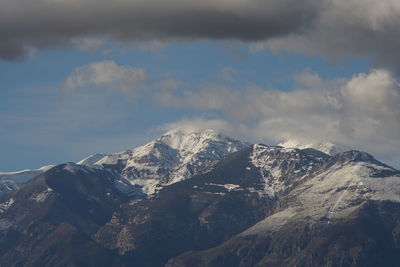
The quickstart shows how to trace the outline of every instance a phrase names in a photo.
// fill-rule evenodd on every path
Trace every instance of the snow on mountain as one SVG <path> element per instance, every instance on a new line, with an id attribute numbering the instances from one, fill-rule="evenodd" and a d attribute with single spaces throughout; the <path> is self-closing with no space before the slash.
<path id="1" fill-rule="evenodd" d="M 303 142 L 293 139 L 292 140 L 288 140 L 283 142 L 277 145 L 287 148 L 296 148 L 301 149 L 312 148 L 320 151 L 332 156 L 342 152 L 345 152 L 353 149 L 350 148 L 339 144 L 334 144 L 330 142 Z"/>
<path id="2" fill-rule="evenodd" d="M 54 167 L 54 165 L 48 165 L 42 167 L 38 169 L 29 169 L 20 171 L 12 172 L 0 172 L 0 195 L 3 194 L 13 191 L 17 190 L 21 184 L 26 182 L 35 177 Z"/>
<path id="3" fill-rule="evenodd" d="M 329 224 L 334 220 L 344 218 L 364 204 L 367 200 L 371 200 L 400 202 L 400 171 L 381 163 L 365 152 L 349 151 L 330 156 L 321 153 L 316 155 L 315 151 L 258 145 L 253 145 L 253 151 L 249 158 L 253 165 L 257 167 L 260 173 L 265 180 L 265 194 L 273 197 L 285 192 L 281 205 L 283 208 L 247 230 L 241 235 L 252 235 L 256 233 L 275 231 L 290 220 L 305 220 L 324 221 Z"/>
<path id="4" fill-rule="evenodd" d="M 150 266 L 191 266 L 194 262 L 202 266 L 220 266 L 226 263 L 230 266 L 290 266 L 294 264 L 305 266 L 331 266 L 343 259 L 344 251 L 348 250 L 351 256 L 345 263 L 369 254 L 378 247 L 397 255 L 398 234 L 400 211 L 400 172 L 378 161 L 365 152 L 347 151 L 331 156 L 318 150 L 256 144 L 251 146 L 209 130 L 198 132 L 172 131 L 140 147 L 110 155 L 92 155 L 79 162 L 59 164 L 35 181 L 24 184 L 22 189 L 0 203 L 0 228 L 6 235 L 12 228 L 15 247 L 7 247 L 9 238 L 3 240 L 5 251 L 2 261 L 13 265 L 15 253 L 39 243 L 47 245 L 38 250 L 32 260 L 32 253 L 21 254 L 24 261 L 33 266 L 52 265 L 34 260 L 44 258 L 56 248 L 57 257 L 65 260 L 65 252 L 76 248 L 80 253 L 66 256 L 74 260 L 81 255 L 95 255 L 95 259 L 109 251 L 114 263 L 127 261 L 145 265 L 152 259 L 159 259 Z M 160 188 L 181 181 L 149 199 L 138 199 L 144 192 L 151 195 Z M 243 148 L 240 152 L 214 164 L 218 159 Z M 205 175 L 183 181 L 201 172 Z M 64 231 L 66 226 L 80 231 Z M 93 240 L 103 249 L 93 247 Z M 285 261 L 288 257 L 294 257 L 295 261 Z M 320 261 L 321 257 L 327 257 L 328 261 Z M 378 252 L 376 258 L 386 255 Z M 88 232 L 91 238 L 86 244 Z M 386 264 L 375 266 L 396 266 Z M 128 194 L 120 194 L 125 189 Z M 357 266 L 367 266 L 358 262 Z M 372 203 L 377 207 L 368 207 Z"/>
<path id="5" fill-rule="evenodd" d="M 335 164 L 327 170 L 314 177 L 295 190 L 292 195 L 296 195 L 296 202 L 303 209 L 301 212 L 315 218 L 326 218 L 328 224 L 333 219 L 342 218 L 346 216 L 366 200 L 387 200 L 400 202 L 400 177 L 399 173 L 383 177 L 378 173 L 393 172 L 393 170 L 389 167 L 366 162 L 348 162 L 344 164 L 342 163 Z"/>
<path id="6" fill-rule="evenodd" d="M 84 165 L 101 167 L 130 181 L 132 184 L 142 186 L 143 191 L 147 194 L 152 194 L 158 189 L 164 186 L 184 180 L 203 171 L 214 162 L 229 154 L 237 151 L 247 146 L 249 144 L 228 137 L 209 129 L 201 131 L 191 131 L 173 130 L 166 133 L 159 138 L 144 145 L 133 149 L 114 154 L 106 155 L 93 155 L 77 163 Z"/>
<path id="7" fill-rule="evenodd" d="M 260 173 L 264 180 L 264 193 L 272 197 L 292 187 L 310 175 L 321 166 L 328 156 L 317 151 L 308 151 L 306 153 L 298 149 L 289 148 L 285 148 L 278 146 L 270 146 L 255 144 L 250 157 L 250 162 L 259 169 Z"/>
<path id="8" fill-rule="evenodd" d="M 162 186 L 172 184 L 188 178 L 203 171 L 214 162 L 231 153 L 239 150 L 247 146 L 248 144 L 223 135 L 209 129 L 201 131 L 195 131 L 173 130 L 166 133 L 159 138 L 144 145 L 136 148 L 113 154 L 97 154 L 91 155 L 74 164 L 68 163 L 65 168 L 72 172 L 81 171 L 88 171 L 92 168 L 97 169 L 105 169 L 112 173 L 116 181 L 116 185 L 126 191 L 127 183 L 142 187 L 143 192 L 147 194 L 152 194 Z M 18 188 L 20 183 L 24 183 L 38 175 L 54 167 L 54 165 L 49 165 L 38 169 L 13 172 L 0 172 L 0 193 L 12 191 Z M 79 166 L 85 166 L 85 168 L 79 168 Z"/>
<path id="9" fill-rule="evenodd" d="M 36 176 L 54 167 L 54 165 L 48 165 L 42 167 L 38 169 L 29 169 L 20 171 L 12 172 L 0 172 L 0 181 L 10 180 L 15 182 L 18 184 L 26 182 Z"/>
<path id="10" fill-rule="evenodd" d="M 90 167 L 96 166 L 95 163 L 100 160 L 106 156 L 108 155 L 104 154 L 94 154 L 87 157 L 76 163 L 76 164 L 81 165 L 91 166 Z"/>
<path id="11" fill-rule="evenodd" d="M 15 181 L 9 180 L 0 180 L 0 195 L 17 190 L 19 187 L 19 186 Z"/>

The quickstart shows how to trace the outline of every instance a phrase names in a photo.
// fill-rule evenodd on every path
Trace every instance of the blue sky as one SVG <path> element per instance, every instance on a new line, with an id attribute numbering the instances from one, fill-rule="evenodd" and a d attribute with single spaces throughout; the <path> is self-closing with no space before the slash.
<path id="1" fill-rule="evenodd" d="M 348 60 L 333 64 L 319 58 L 311 58 L 287 53 L 275 55 L 269 52 L 252 53 L 247 46 L 240 44 L 231 44 L 229 48 L 217 43 L 201 42 L 186 44 L 171 44 L 156 52 L 148 52 L 132 47 L 121 53 L 115 53 L 105 56 L 102 50 L 91 52 L 72 50 L 45 51 L 28 60 L 20 62 L 0 62 L 0 69 L 2 86 L 0 102 L 4 123 L 7 119 L 6 125 L 1 131 L 4 137 L 0 140 L 1 156 L 0 170 L 9 171 L 38 167 L 46 164 L 78 160 L 88 154 L 114 152 L 139 145 L 157 136 L 161 131 L 154 131 L 158 126 L 187 117 L 212 115 L 204 111 L 195 111 L 185 108 L 167 108 L 158 106 L 147 99 L 127 101 L 117 94 L 111 94 L 105 99 L 93 91 L 83 99 L 80 91 L 73 95 L 64 95 L 60 88 L 65 80 L 76 67 L 104 60 L 114 60 L 118 64 L 146 68 L 154 80 L 162 80 L 166 74 L 189 83 L 198 83 L 212 81 L 223 68 L 231 68 L 240 72 L 234 84 L 237 86 L 249 83 L 254 83 L 266 88 L 275 88 L 281 90 L 291 90 L 293 86 L 293 77 L 306 69 L 315 70 L 323 77 L 330 78 L 350 77 L 354 73 L 368 70 L 368 65 L 365 60 Z M 78 121 L 77 128 L 70 129 L 71 121 Z M 73 112 L 65 113 L 64 109 L 73 109 Z M 58 112 L 62 113 L 54 120 L 53 116 Z"/>
<path id="2" fill-rule="evenodd" d="M 13 171 L 69 161 L 76 161 L 90 154 L 115 152 L 134 147 L 155 138 L 171 127 L 210 127 L 234 136 L 256 142 L 275 143 L 288 139 L 296 139 L 303 142 L 318 141 L 330 141 L 370 152 L 380 159 L 400 167 L 399 145 L 400 118 L 398 67 L 395 63 L 399 53 L 395 49 L 398 40 L 391 37 L 400 25 L 398 19 L 385 11 L 391 0 L 373 3 L 377 7 L 355 22 L 351 14 L 332 3 L 328 11 L 315 6 L 313 1 L 303 1 L 303 10 L 291 10 L 290 0 L 282 4 L 272 0 L 260 6 L 260 10 L 277 8 L 278 15 L 293 17 L 292 23 L 267 12 L 258 14 L 255 0 L 251 0 L 245 8 L 237 0 L 218 6 L 219 1 L 201 3 L 209 7 L 209 13 L 200 14 L 198 19 L 189 20 L 185 15 L 199 7 L 181 1 L 157 2 L 160 6 L 166 3 L 177 5 L 165 11 L 152 13 L 152 7 L 144 7 L 147 15 L 122 27 L 116 18 L 106 27 L 97 28 L 101 23 L 102 5 L 91 11 L 93 16 L 74 26 L 75 20 L 48 15 L 49 23 L 40 25 L 35 12 L 41 8 L 59 8 L 44 0 L 35 0 L 35 8 L 24 7 L 22 0 L 16 0 L 13 6 L 6 3 L 0 4 L 0 10 L 14 12 L 12 16 L 1 16 L 0 23 L 8 27 L 0 30 L 6 41 L 0 50 L 0 171 Z M 244 12 L 239 19 L 226 18 L 229 24 L 223 23 L 224 17 L 217 17 L 212 12 L 221 8 L 233 14 Z M 75 7 L 83 12 L 94 3 L 77 1 L 69 5 L 71 13 Z M 358 0 L 351 0 L 353 7 L 361 12 L 367 12 Z M 202 20 L 205 15 L 216 20 L 212 29 Z M 111 8 L 125 10 L 124 4 L 140 2 L 125 0 Z M 170 18 L 171 26 L 165 21 L 158 24 L 158 16 Z M 38 33 L 35 37 L 23 29 L 28 26 Z M 142 26 L 141 21 L 155 20 L 152 26 Z M 310 14 L 310 21 L 304 21 L 304 13 Z M 328 36 L 326 28 L 326 21 L 330 21 Z M 24 21 L 18 20 L 22 13 L 26 16 Z M 18 29 L 14 35 L 9 34 L 13 28 Z M 400 11 L 396 4 L 393 13 Z"/>

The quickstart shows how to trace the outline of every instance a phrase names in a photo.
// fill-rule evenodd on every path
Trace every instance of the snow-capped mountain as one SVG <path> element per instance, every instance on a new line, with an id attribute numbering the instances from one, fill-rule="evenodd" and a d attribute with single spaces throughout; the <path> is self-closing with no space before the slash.
<path id="1" fill-rule="evenodd" d="M 266 214 L 264 219 L 217 246 L 203 251 L 187 253 L 170 261 L 166 266 L 183 266 L 195 262 L 197 266 L 395 266 L 398 259 L 397 254 L 400 249 L 397 245 L 382 245 L 392 242 L 398 242 L 400 238 L 387 235 L 400 226 L 400 171 L 381 163 L 365 152 L 349 151 L 330 156 L 311 149 L 300 150 L 260 145 L 253 145 L 249 157 L 249 166 L 255 166 L 261 176 L 264 186 L 259 193 L 276 199 L 275 205 Z M 383 260 L 376 256 L 390 248 L 394 254 L 389 253 Z M 234 190 L 249 190 L 249 187 L 239 186 Z"/>
<path id="2" fill-rule="evenodd" d="M 48 165 L 42 167 L 38 169 L 29 169 L 20 171 L 12 172 L 0 172 L 0 195 L 18 189 L 21 184 L 26 182 L 38 175 L 43 173 L 55 166 L 53 165 Z"/>
<path id="3" fill-rule="evenodd" d="M 252 164 L 258 168 L 265 182 L 265 192 L 271 196 L 275 196 L 282 192 L 286 193 L 290 192 L 291 205 L 290 210 L 295 211 L 297 207 L 298 214 L 317 220 L 324 218 L 328 220 L 345 216 L 356 206 L 367 200 L 386 200 L 400 203 L 400 171 L 381 163 L 365 152 L 353 151 L 343 152 L 330 157 L 315 150 L 288 149 L 284 148 L 259 145 L 253 145 L 253 151 L 250 157 Z"/>
<path id="4" fill-rule="evenodd" d="M 42 173 L 54 167 L 54 165 L 48 165 L 42 167 L 38 169 L 29 169 L 20 171 L 12 172 L 0 172 L 0 180 L 3 181 L 7 180 L 11 180 L 19 184 L 25 182 Z"/>
<path id="5" fill-rule="evenodd" d="M 199 131 L 175 130 L 167 132 L 159 138 L 144 145 L 136 148 L 113 154 L 95 154 L 80 160 L 77 164 L 91 168 L 98 169 L 103 169 L 111 172 L 114 177 L 117 186 L 125 191 L 129 191 L 127 188 L 127 181 L 133 186 L 132 190 L 136 192 L 139 186 L 145 194 L 152 194 L 164 186 L 172 184 L 191 177 L 194 175 L 206 170 L 211 164 L 229 154 L 237 151 L 249 145 L 249 144 L 226 136 L 210 129 Z M 0 172 L 0 194 L 10 192 L 16 190 L 22 184 L 54 167 L 54 165 L 51 165 L 32 170 L 26 170 L 15 172 Z"/>
<path id="6" fill-rule="evenodd" d="M 166 133 L 159 138 L 144 145 L 133 149 L 114 154 L 106 155 L 95 154 L 82 160 L 77 164 L 85 165 L 96 168 L 103 168 L 111 172 L 116 176 L 120 176 L 130 181 L 132 184 L 142 186 L 143 190 L 146 194 L 152 194 L 158 189 L 166 185 L 172 184 L 186 179 L 205 170 L 214 162 L 229 154 L 237 151 L 247 146 L 248 144 L 223 135 L 212 130 L 195 131 L 174 130 Z"/>
<path id="7" fill-rule="evenodd" d="M 320 151 L 332 156 L 342 152 L 344 152 L 352 150 L 352 149 L 346 146 L 329 142 L 304 142 L 293 139 L 291 139 L 280 143 L 277 145 L 287 148 L 296 148 L 301 149 L 312 148 Z"/>
<path id="8" fill-rule="evenodd" d="M 400 259 L 400 171 L 383 164 L 367 153 L 351 150 L 332 155 L 310 148 L 301 149 L 259 144 L 249 145 L 209 130 L 198 132 L 172 131 L 141 147 L 110 155 L 93 155 L 79 162 L 58 165 L 28 181 L 19 189 L 0 199 L 0 262 L 7 266 L 77 266 L 128 266 L 134 263 L 139 266 L 223 266 L 397 266 Z M 152 196 L 141 197 L 142 189 Z"/>
<path id="9" fill-rule="evenodd" d="M 93 154 L 83 159 L 76 163 L 79 165 L 84 165 L 90 167 L 97 167 L 96 164 L 96 162 L 100 160 L 106 156 L 108 155 L 106 154 Z"/>

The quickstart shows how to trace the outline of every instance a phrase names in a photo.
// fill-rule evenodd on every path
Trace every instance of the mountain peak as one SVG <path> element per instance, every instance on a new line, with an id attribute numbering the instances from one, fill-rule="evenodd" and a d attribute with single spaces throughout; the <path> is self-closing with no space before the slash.
<path id="1" fill-rule="evenodd" d="M 90 166 L 92 167 L 96 165 L 94 164 L 106 156 L 106 154 L 94 154 L 85 158 L 78 162 L 76 163 L 79 165 L 83 165 Z"/>
<path id="2" fill-rule="evenodd" d="M 219 133 L 215 130 L 209 128 L 205 129 L 186 128 L 178 128 L 174 129 L 171 129 L 164 133 L 163 136 L 170 135 L 188 135 L 192 134 L 199 135 L 219 135 Z"/>
<path id="3" fill-rule="evenodd" d="M 223 142 L 236 141 L 231 138 L 226 136 L 211 129 L 198 130 L 190 129 L 175 129 L 169 131 L 156 140 L 157 141 L 167 144 L 170 147 L 179 151 L 198 151 L 202 149 L 204 145 L 211 141 Z"/>
<path id="4" fill-rule="evenodd" d="M 340 153 L 352 150 L 352 149 L 343 145 L 333 143 L 329 142 L 309 142 L 301 141 L 294 139 L 290 139 L 292 140 L 287 140 L 278 144 L 278 146 L 281 146 L 285 148 L 294 148 L 303 149 L 310 148 L 318 150 L 327 154 L 333 156 Z"/>
<path id="5" fill-rule="evenodd" d="M 205 170 L 214 162 L 229 154 L 237 151 L 247 146 L 248 144 L 224 135 L 210 129 L 201 130 L 189 129 L 175 129 L 167 132 L 157 139 L 138 147 L 118 153 L 106 155 L 92 155 L 77 163 L 79 164 L 99 168 L 104 168 L 119 177 L 129 180 L 132 184 L 141 186 L 146 194 L 153 194 L 158 188 L 187 179 Z"/>

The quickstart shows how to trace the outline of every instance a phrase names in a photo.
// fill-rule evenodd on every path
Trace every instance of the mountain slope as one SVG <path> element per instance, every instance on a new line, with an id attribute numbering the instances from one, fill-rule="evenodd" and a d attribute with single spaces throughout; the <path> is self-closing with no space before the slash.
<path id="1" fill-rule="evenodd" d="M 229 154 L 244 148 L 249 144 L 231 138 L 218 133 L 212 130 L 205 130 L 198 132 L 187 132 L 180 130 L 176 130 L 168 132 L 159 138 L 142 146 L 129 150 L 114 154 L 104 156 L 100 155 L 94 155 L 87 158 L 78 163 L 79 164 L 103 168 L 116 175 L 120 176 L 136 185 L 142 186 L 144 193 L 148 194 L 152 194 L 164 186 L 184 180 L 207 169 L 211 164 Z"/>
<path id="2" fill-rule="evenodd" d="M 363 152 L 351 151 L 332 157 L 318 151 L 310 149 L 301 150 L 259 145 L 254 145 L 222 160 L 208 172 L 165 188 L 152 198 L 129 204 L 96 234 L 96 241 L 107 244 L 110 249 L 117 249 L 121 255 L 130 261 L 139 263 L 144 266 L 162 266 L 169 257 L 190 250 L 199 250 L 222 242 L 222 249 L 219 247 L 199 253 L 190 253 L 169 261 L 170 266 L 223 266 L 225 256 L 230 260 L 225 266 L 250 266 L 244 260 L 240 250 L 248 251 L 249 257 L 253 257 L 252 253 L 269 256 L 262 250 L 252 250 L 254 236 L 260 236 L 260 247 L 268 241 L 270 232 L 278 231 L 282 226 L 289 225 L 283 232 L 291 231 L 286 241 L 279 244 L 284 247 L 289 245 L 291 238 L 303 232 L 298 229 L 310 229 L 308 224 L 321 225 L 321 229 L 335 227 L 343 218 L 356 211 L 369 201 L 384 200 L 398 201 L 400 180 L 399 172 L 377 161 L 371 156 Z M 238 255 L 225 252 L 226 243 L 239 248 Z M 249 226 L 263 216 L 266 218 L 253 225 Z M 342 193 L 355 191 L 347 196 Z M 368 191 L 374 192 L 368 195 L 364 193 Z M 224 241 L 233 236 L 232 241 Z M 238 232 L 247 227 L 240 235 Z M 293 245 L 294 250 L 299 248 Z"/>
<path id="3" fill-rule="evenodd" d="M 111 249 L 117 249 L 120 254 L 126 261 L 135 263 L 139 266 L 163 266 L 169 258 L 179 255 L 189 249 L 203 249 L 217 244 L 252 225 L 264 217 L 273 201 L 270 197 L 258 193 L 263 190 L 262 178 L 255 170 L 248 170 L 249 162 L 248 157 L 249 149 L 245 149 L 230 156 L 215 165 L 213 169 L 208 172 L 166 187 L 157 194 L 151 198 L 124 204 L 120 212 L 115 214 L 112 220 L 99 230 L 96 236 L 96 240 Z"/>
<path id="4" fill-rule="evenodd" d="M 398 244 L 399 236 L 392 236 L 387 233 L 396 233 L 400 227 L 400 172 L 382 164 L 366 153 L 350 151 L 325 159 L 313 173 L 302 177 L 303 182 L 296 185 L 278 198 L 275 211 L 270 215 L 253 226 L 220 245 L 214 248 L 200 252 L 190 252 L 170 261 L 168 266 L 357 266 L 395 266 L 399 257 L 400 248 Z M 260 172 L 270 171 L 275 172 L 271 167 L 266 165 Z"/>
<path id="5" fill-rule="evenodd" d="M 171 132 L 144 146 L 113 155 L 94 155 L 77 164 L 69 163 L 56 166 L 22 185 L 20 189 L 0 199 L 0 262 L 6 266 L 245 266 L 396 266 L 400 259 L 400 172 L 378 161 L 365 152 L 348 151 L 331 156 L 315 149 L 301 149 L 257 144 L 249 146 L 209 131 L 200 133 Z M 151 191 L 145 198 L 141 193 L 142 187 L 134 183 L 152 183 L 157 190 Z"/>
<path id="6" fill-rule="evenodd" d="M 140 188 L 144 194 L 150 195 L 165 186 L 171 184 L 187 179 L 207 169 L 211 164 L 229 154 L 244 148 L 249 144 L 223 135 L 209 129 L 201 131 L 195 131 L 173 130 L 166 133 L 159 138 L 144 145 L 139 147 L 114 154 L 95 154 L 87 157 L 77 162 L 78 165 L 107 170 L 114 176 L 118 177 L 126 191 L 126 182 L 130 183 L 134 186 L 133 190 L 136 191 Z M 43 173 L 55 165 L 50 165 L 34 170 L 26 170 L 15 172 L 0 172 L 0 195 L 8 193 L 18 189 L 21 184 L 26 182 L 38 175 Z"/>
<path id="7" fill-rule="evenodd" d="M 49 166 L 44 166 L 38 169 L 30 170 L 25 170 L 14 172 L 0 172 L 0 195 L 6 194 L 16 190 L 20 187 L 20 185 L 30 180 L 36 176 L 39 175 L 55 166 L 53 165 L 47 165 Z"/>
<path id="8" fill-rule="evenodd" d="M 109 266 L 115 263 L 115 257 L 112 251 L 107 250 L 92 240 L 91 236 L 101 226 L 111 218 L 112 214 L 126 198 L 124 194 L 114 188 L 108 172 L 81 167 L 72 163 L 57 166 L 26 183 L 6 201 L 2 203 L 0 211 L 0 263 L 5 266 Z M 87 257 L 91 254 L 95 257 Z"/>

